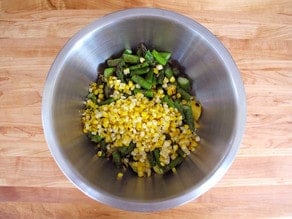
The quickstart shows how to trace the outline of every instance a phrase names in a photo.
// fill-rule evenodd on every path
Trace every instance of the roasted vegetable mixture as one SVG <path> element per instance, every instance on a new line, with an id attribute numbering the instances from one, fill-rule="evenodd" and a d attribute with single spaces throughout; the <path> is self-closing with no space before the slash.
<path id="1" fill-rule="evenodd" d="M 110 158 L 119 169 L 117 178 L 121 178 L 129 166 L 139 177 L 148 176 L 155 172 L 161 175 L 170 171 L 175 172 L 177 166 L 181 164 L 187 155 L 196 148 L 200 139 L 197 134 L 198 124 L 202 109 L 200 104 L 191 94 L 192 84 L 189 78 L 184 74 L 182 69 L 176 61 L 171 59 L 171 53 L 148 49 L 144 44 L 140 44 L 136 49 L 126 49 L 120 56 L 106 60 L 105 67 L 98 74 L 97 81 L 90 84 L 89 92 L 86 98 L 84 111 L 82 115 L 83 131 L 97 147 L 97 155 L 102 158 Z"/>

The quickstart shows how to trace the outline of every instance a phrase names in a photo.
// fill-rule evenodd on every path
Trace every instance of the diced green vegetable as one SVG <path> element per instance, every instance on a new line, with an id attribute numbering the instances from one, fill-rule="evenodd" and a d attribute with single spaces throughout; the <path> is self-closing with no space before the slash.
<path id="1" fill-rule="evenodd" d="M 98 105 L 101 105 L 99 106 L 109 104 L 113 102 L 114 102 L 114 98 L 109 98 L 105 100 L 98 103 Z"/>
<path id="2" fill-rule="evenodd" d="M 181 97 L 186 100 L 190 100 L 191 96 L 188 92 L 181 88 L 177 88 L 177 92 L 180 93 Z"/>
<path id="3" fill-rule="evenodd" d="M 130 49 L 125 49 L 124 52 L 124 54 L 132 54 L 132 50 Z"/>
<path id="4" fill-rule="evenodd" d="M 109 98 L 109 97 L 111 93 L 111 89 L 106 83 L 104 86 L 104 92 L 105 98 Z"/>
<path id="5" fill-rule="evenodd" d="M 169 52 L 159 52 L 159 53 L 164 59 L 169 60 L 171 56 L 171 53 Z"/>
<path id="6" fill-rule="evenodd" d="M 162 56 L 161 56 L 159 52 L 158 52 L 154 49 L 152 52 L 152 54 L 154 58 L 158 63 L 162 65 L 166 65 L 167 61 L 167 59 L 166 59 Z"/>
<path id="7" fill-rule="evenodd" d="M 165 76 L 169 79 L 173 76 L 173 72 L 171 68 L 169 67 L 168 66 L 165 70 Z"/>
<path id="8" fill-rule="evenodd" d="M 132 81 L 138 84 L 142 87 L 149 90 L 150 89 L 152 88 L 152 84 L 150 83 L 140 76 L 136 75 L 133 75 L 131 78 Z"/>
<path id="9" fill-rule="evenodd" d="M 123 54 L 123 56 L 122 56 L 124 61 L 127 63 L 139 63 L 140 58 L 139 57 L 139 56 L 128 54 Z"/>
<path id="10" fill-rule="evenodd" d="M 140 75 L 148 73 L 150 70 L 150 68 L 148 67 L 143 67 L 145 68 L 134 69 L 136 70 L 131 70 L 131 74 L 134 75 Z"/>
<path id="11" fill-rule="evenodd" d="M 167 105 L 171 107 L 176 108 L 174 103 L 172 99 L 167 95 L 166 95 L 162 98 L 162 102 L 167 103 Z"/>
<path id="12" fill-rule="evenodd" d="M 147 74 L 145 80 L 152 84 L 153 83 L 154 75 L 153 71 L 151 68 L 150 70 Z"/>
<path id="13" fill-rule="evenodd" d="M 194 119 L 191 107 L 188 105 L 182 105 L 182 107 L 184 115 L 186 122 L 189 126 L 190 130 L 194 131 L 195 129 Z"/>
<path id="14" fill-rule="evenodd" d="M 180 87 L 186 91 L 188 92 L 192 89 L 191 88 L 190 80 L 184 77 L 178 77 L 177 81 L 179 86 Z"/>
<path id="15" fill-rule="evenodd" d="M 118 150 L 114 150 L 116 151 L 113 151 L 112 156 L 114 164 L 118 167 L 122 166 L 121 165 L 121 156 Z"/>
<path id="16" fill-rule="evenodd" d="M 175 100 L 174 103 L 175 109 L 176 107 L 181 114 L 183 119 L 184 119 L 183 107 L 182 107 L 181 103 L 177 100 Z"/>
<path id="17" fill-rule="evenodd" d="M 155 158 L 153 152 L 148 152 L 147 155 L 147 157 L 149 161 L 151 167 L 154 167 L 156 164 Z"/>
<path id="18" fill-rule="evenodd" d="M 110 67 L 115 67 L 116 66 L 124 60 L 120 58 L 115 58 L 117 59 L 111 59 L 107 60 L 107 65 Z"/>
<path id="19" fill-rule="evenodd" d="M 98 135 L 94 135 L 90 133 L 89 132 L 88 136 L 91 140 L 92 141 L 96 143 L 98 143 L 104 138 Z"/>
<path id="20" fill-rule="evenodd" d="M 163 84 L 164 76 L 165 78 L 164 72 L 161 71 L 158 75 L 157 78 L 157 83 L 161 85 Z"/>
<path id="21" fill-rule="evenodd" d="M 183 162 L 184 158 L 180 156 L 177 157 L 168 164 L 167 166 L 163 167 L 163 172 L 165 173 L 169 171 L 173 168 L 174 168 Z"/>
<path id="22" fill-rule="evenodd" d="M 133 65 L 129 67 L 130 70 L 134 70 L 144 68 L 149 66 L 149 63 L 145 62 L 144 63 L 136 64 L 138 65 Z"/>
<path id="23" fill-rule="evenodd" d="M 124 82 L 124 78 L 123 69 L 121 65 L 119 64 L 116 69 L 116 72 L 117 78 L 123 82 Z"/>
<path id="24" fill-rule="evenodd" d="M 95 103 L 97 103 L 97 99 L 95 95 L 93 93 L 89 93 L 87 96 L 87 99 L 89 99 L 93 101 Z"/>
<path id="25" fill-rule="evenodd" d="M 132 142 L 128 145 L 130 146 L 125 146 L 119 147 L 119 151 L 121 155 L 121 157 L 125 157 L 129 155 L 130 155 L 131 151 L 132 152 L 136 145 L 134 145 L 136 144 Z"/>
<path id="26" fill-rule="evenodd" d="M 110 68 L 105 68 L 104 71 L 104 77 L 106 77 L 106 78 L 112 75 L 113 75 L 113 74 L 115 70 L 115 68 L 113 67 L 108 67 Z"/>
<path id="27" fill-rule="evenodd" d="M 145 60 L 152 65 L 154 64 L 154 58 L 152 54 L 148 49 L 147 52 L 145 54 Z"/>

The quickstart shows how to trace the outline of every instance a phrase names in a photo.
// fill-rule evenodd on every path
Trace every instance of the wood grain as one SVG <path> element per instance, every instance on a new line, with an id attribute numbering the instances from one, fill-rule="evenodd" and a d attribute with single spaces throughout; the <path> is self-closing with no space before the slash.
<path id="1" fill-rule="evenodd" d="M 118 1 L 68 0 L 9 0 L 1 0 L 0 5 L 0 218 L 134 218 L 138 217 L 143 218 L 227 218 L 292 217 L 292 63 L 292 0 L 228 0 L 224 1 L 204 0 L 193 1 L 159 0 Z M 70 37 L 90 22 L 112 12 L 132 7 L 157 7 L 176 11 L 196 20 L 213 32 L 229 50 L 240 70 L 245 87 L 247 99 L 247 124 L 241 147 L 235 160 L 229 171 L 217 185 L 196 200 L 179 207 L 161 212 L 149 213 L 137 213 L 118 210 L 93 201 L 77 189 L 65 177 L 59 169 L 51 156 L 44 138 L 41 120 L 41 106 L 43 86 L 50 67 L 58 52 Z"/>

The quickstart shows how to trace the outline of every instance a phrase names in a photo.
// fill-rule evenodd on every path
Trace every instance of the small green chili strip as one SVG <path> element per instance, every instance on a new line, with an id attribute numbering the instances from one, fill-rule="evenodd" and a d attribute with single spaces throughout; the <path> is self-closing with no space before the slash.
<path id="1" fill-rule="evenodd" d="M 157 165 L 156 164 L 153 168 L 154 171 L 158 174 L 163 174 L 164 173 L 161 167 Z"/>
<path id="2" fill-rule="evenodd" d="M 154 63 L 154 58 L 152 54 L 149 50 L 147 50 L 144 57 L 145 57 L 145 59 L 149 64 L 153 65 Z"/>
<path id="3" fill-rule="evenodd" d="M 119 152 L 120 151 L 115 150 L 117 151 L 113 151 L 112 156 L 114 164 L 118 167 L 122 166 L 121 165 L 121 156 Z"/>
<path id="4" fill-rule="evenodd" d="M 164 76 L 165 78 L 163 71 L 162 71 L 158 74 L 157 79 L 157 83 L 162 85 L 164 80 Z"/>
<path id="5" fill-rule="evenodd" d="M 184 119 L 184 115 L 182 106 L 178 100 L 175 100 L 174 102 L 175 108 L 177 108 L 180 113 L 181 114 L 183 119 Z"/>
<path id="6" fill-rule="evenodd" d="M 171 68 L 169 67 L 168 66 L 165 70 L 165 76 L 169 79 L 173 76 L 173 72 Z"/>
<path id="7" fill-rule="evenodd" d="M 156 164 L 155 158 L 153 152 L 148 152 L 147 155 L 147 157 L 149 161 L 151 167 L 154 167 Z"/>
<path id="8" fill-rule="evenodd" d="M 166 59 L 160 55 L 161 54 L 154 49 L 152 52 L 153 57 L 154 57 L 157 62 L 163 65 L 166 65 L 167 61 L 167 59 Z"/>
<path id="9" fill-rule="evenodd" d="M 190 130 L 194 131 L 195 130 L 194 119 L 191 106 L 187 105 L 182 105 L 183 112 L 185 117 L 186 122 L 189 126 Z"/>
<path id="10" fill-rule="evenodd" d="M 95 104 L 97 103 L 97 99 L 95 95 L 93 93 L 89 93 L 87 96 L 87 100 L 88 99 L 92 100 Z"/>
<path id="11" fill-rule="evenodd" d="M 104 86 L 104 92 L 105 98 L 109 98 L 110 95 L 112 91 L 110 87 L 106 84 Z"/>
<path id="12" fill-rule="evenodd" d="M 132 75 L 140 75 L 148 73 L 150 70 L 150 68 L 148 67 L 144 67 L 146 68 L 142 68 L 133 70 L 130 71 Z"/>
<path id="13" fill-rule="evenodd" d="M 177 92 L 180 93 L 182 98 L 186 100 L 190 100 L 191 96 L 190 94 L 183 89 L 181 88 L 177 88 Z"/>
<path id="14" fill-rule="evenodd" d="M 114 102 L 114 98 L 109 98 L 105 100 L 98 103 L 98 105 L 101 105 L 99 106 L 109 104 L 113 102 Z"/>
<path id="15" fill-rule="evenodd" d="M 177 157 L 168 164 L 167 166 L 163 167 L 163 172 L 165 173 L 169 171 L 173 168 L 174 168 L 183 162 L 184 158 L 180 156 Z"/>
<path id="16" fill-rule="evenodd" d="M 142 87 L 149 90 L 150 89 L 152 88 L 152 84 L 150 83 L 140 76 L 136 75 L 133 75 L 131 78 L 132 81 L 138 84 Z"/>
<path id="17" fill-rule="evenodd" d="M 134 70 L 144 68 L 149 66 L 149 63 L 145 62 L 144 63 L 136 64 L 138 65 L 133 65 L 129 67 L 130 70 Z"/>
<path id="18" fill-rule="evenodd" d="M 104 139 L 100 142 L 100 147 L 103 152 L 107 152 L 107 144 Z"/>
<path id="19" fill-rule="evenodd" d="M 154 157 L 157 165 L 160 166 L 160 150 L 157 148 L 156 147 L 153 151 Z"/>
<path id="20" fill-rule="evenodd" d="M 132 50 L 130 49 L 125 49 L 124 52 L 124 54 L 132 54 Z"/>
<path id="21" fill-rule="evenodd" d="M 123 82 L 124 82 L 124 78 L 123 69 L 121 65 L 119 64 L 116 69 L 116 72 L 117 78 Z"/>
<path id="22" fill-rule="evenodd" d="M 182 157 L 186 157 L 186 153 L 179 147 L 177 151 L 178 154 Z"/>
<path id="23" fill-rule="evenodd" d="M 176 108 L 174 103 L 172 99 L 167 95 L 166 95 L 162 98 L 162 102 L 167 103 L 167 105 L 171 107 Z"/>
<path id="24" fill-rule="evenodd" d="M 184 77 L 178 77 L 177 80 L 179 87 L 180 87 L 186 91 L 188 91 L 188 93 L 191 89 L 191 87 L 190 80 Z"/>
<path id="25" fill-rule="evenodd" d="M 121 58 L 117 58 L 115 59 L 111 59 L 107 60 L 107 65 L 110 67 L 115 67 L 116 66 L 123 61 Z"/>
<path id="26" fill-rule="evenodd" d="M 150 70 L 147 74 L 145 78 L 145 80 L 152 84 L 153 82 L 154 77 L 154 73 L 152 69 L 150 69 Z"/>
<path id="27" fill-rule="evenodd" d="M 171 56 L 171 53 L 169 52 L 159 52 L 159 53 L 164 59 L 169 60 Z"/>
<path id="28" fill-rule="evenodd" d="M 144 90 L 136 88 L 133 90 L 134 94 L 141 93 L 143 93 L 143 95 L 149 98 L 153 98 L 154 96 L 154 94 L 152 90 Z"/>
<path id="29" fill-rule="evenodd" d="M 110 76 L 114 73 L 115 69 L 114 67 L 108 67 L 110 68 L 105 68 L 104 71 L 104 77 L 106 77 L 106 78 Z"/>
<path id="30" fill-rule="evenodd" d="M 135 143 L 132 142 L 128 145 L 130 146 L 125 146 L 119 147 L 119 151 L 122 157 L 126 157 L 126 156 L 130 155 L 130 153 L 134 150 L 135 146 Z"/>
<path id="31" fill-rule="evenodd" d="M 99 135 L 94 135 L 90 133 L 89 132 L 88 136 L 91 140 L 92 141 L 96 143 L 98 143 L 102 141 L 103 139 L 103 137 Z"/>
<path id="32" fill-rule="evenodd" d="M 139 63 L 139 59 L 140 60 L 138 56 L 129 54 L 123 54 L 122 56 L 124 61 L 127 63 Z"/>

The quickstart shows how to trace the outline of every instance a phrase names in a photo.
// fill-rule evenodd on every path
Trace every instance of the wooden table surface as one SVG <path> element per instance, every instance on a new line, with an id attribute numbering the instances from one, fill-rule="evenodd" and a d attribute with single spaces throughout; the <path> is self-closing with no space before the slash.
<path id="1" fill-rule="evenodd" d="M 166 1 L 162 0 L 127 1 L 57 0 L 0 0 L 0 23 L 0 218 L 137 218 L 172 218 L 219 217 L 227 218 L 242 217 L 247 218 L 270 217 L 292 217 L 292 8 L 292 0 L 229 0 L 223 1 L 201 0 L 197 1 L 177 0 Z M 70 37 L 90 22 L 116 10 L 141 6 L 165 8 L 181 13 L 198 21 L 216 35 L 230 51 L 240 70 L 247 96 L 247 121 L 245 134 L 238 154 L 232 166 L 224 177 L 218 184 L 196 200 L 184 205 L 170 210 L 152 213 L 134 213 L 115 209 L 91 200 L 71 184 L 63 175 L 53 160 L 45 141 L 41 121 L 41 106 L 43 86 L 51 64 L 59 51 Z"/>

